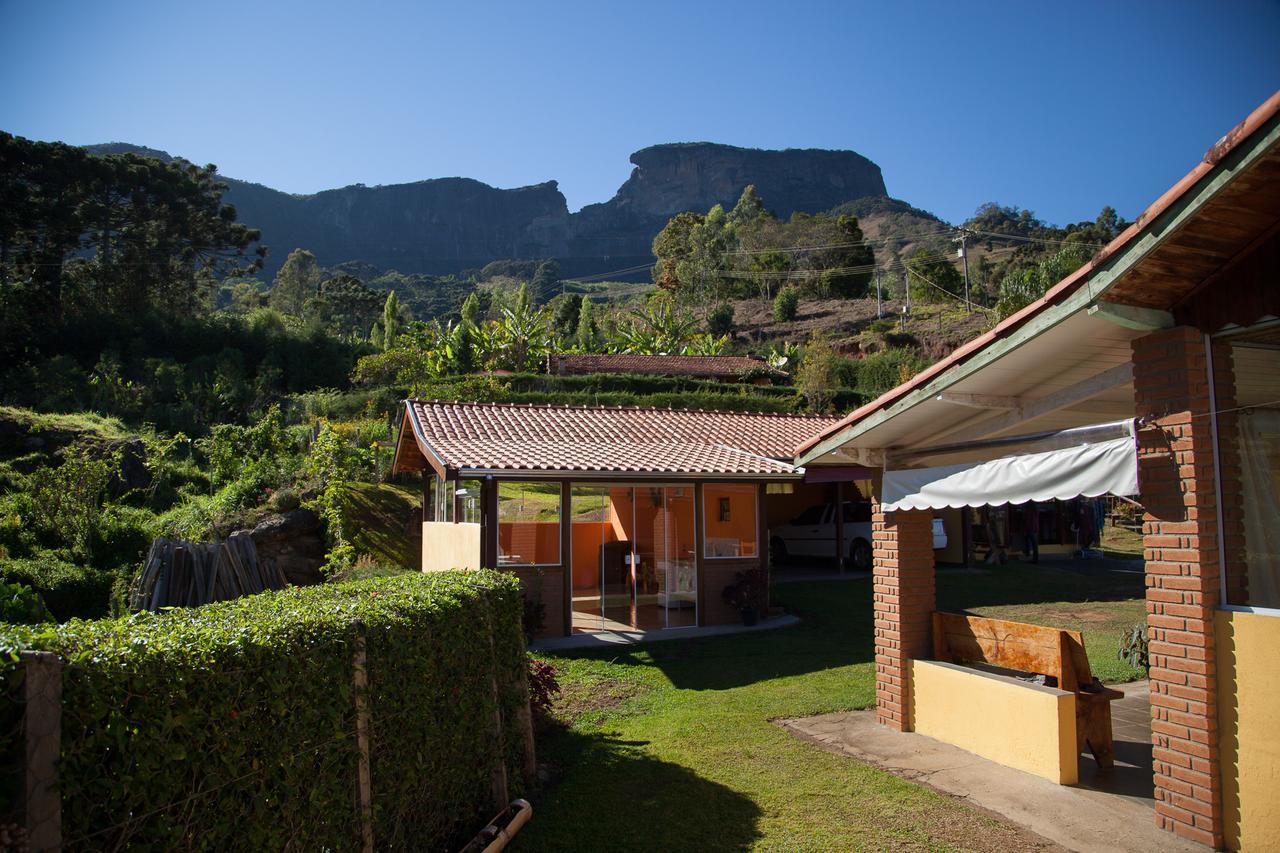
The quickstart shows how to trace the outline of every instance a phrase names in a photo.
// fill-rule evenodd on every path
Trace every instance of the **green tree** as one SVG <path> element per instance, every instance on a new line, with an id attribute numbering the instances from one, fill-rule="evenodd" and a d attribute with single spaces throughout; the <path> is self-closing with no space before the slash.
<path id="1" fill-rule="evenodd" d="M 531 284 L 534 300 L 540 303 L 548 301 L 555 293 L 559 286 L 560 276 L 560 266 L 558 261 L 554 259 L 548 259 L 539 264 L 536 270 Z"/>
<path id="2" fill-rule="evenodd" d="M 728 303 L 720 303 L 708 312 L 706 319 L 706 325 L 708 333 L 713 336 L 722 336 L 730 334 L 733 329 L 735 311 L 733 306 Z"/>
<path id="3" fill-rule="evenodd" d="M 562 338 L 569 339 L 574 337 L 578 328 L 579 318 L 585 296 L 578 294 L 567 294 L 557 303 L 554 320 L 554 324 L 557 335 Z"/>
<path id="4" fill-rule="evenodd" d="M 481 318 L 481 308 L 479 300 L 474 290 L 467 296 L 462 305 L 461 310 L 461 317 L 463 324 L 473 327 L 477 326 Z"/>
<path id="5" fill-rule="evenodd" d="M 381 294 L 370 289 L 357 278 L 349 275 L 340 275 L 321 282 L 319 295 L 307 300 L 303 310 L 304 318 L 310 326 L 325 329 L 331 333 L 348 336 L 356 335 L 362 337 L 378 317 L 385 300 Z"/>
<path id="6" fill-rule="evenodd" d="M 691 212 L 684 212 L 674 216 L 653 240 L 652 251 L 657 260 L 653 270 L 653 280 L 660 289 L 676 294 L 686 293 L 692 289 L 695 273 L 692 257 L 695 229 L 701 225 L 705 217 Z"/>
<path id="7" fill-rule="evenodd" d="M 1044 295 L 1050 287 L 1076 270 L 1089 258 L 1086 251 L 1078 246 L 1065 246 L 1054 254 L 1045 258 L 1035 267 L 1016 270 L 1004 276 L 999 287 L 996 309 L 1001 318 L 1009 316 Z"/>
<path id="8" fill-rule="evenodd" d="M 0 132 L 0 319 L 0 338 L 6 338 L 25 319 L 61 319 L 69 307 L 126 313 L 155 310 L 168 315 L 183 315 L 210 309 L 219 278 L 253 273 L 260 266 L 266 247 L 256 246 L 260 233 L 236 222 L 235 209 L 221 202 L 226 186 L 217 180 L 216 168 L 127 154 L 100 156 L 60 143 L 36 142 Z"/>
<path id="9" fill-rule="evenodd" d="M 787 285 L 778 292 L 773 304 L 773 314 L 775 321 L 781 323 L 794 321 L 798 312 L 799 296 L 799 291 L 794 285 Z"/>
<path id="10" fill-rule="evenodd" d="M 829 341 L 821 333 L 814 333 L 806 343 L 803 361 L 795 373 L 797 386 L 811 411 L 820 413 L 826 412 L 834 396 L 838 359 Z"/>
<path id="11" fill-rule="evenodd" d="M 600 333 L 594 317 L 594 303 L 584 296 L 581 301 L 576 332 L 576 341 L 578 348 L 585 352 L 593 352 L 598 349 Z"/>
<path id="12" fill-rule="evenodd" d="M 728 221 L 734 228 L 752 223 L 761 218 L 771 216 L 767 210 L 754 185 L 748 185 L 742 192 L 736 204 L 728 216 Z"/>
<path id="13" fill-rule="evenodd" d="M 295 249 L 289 255 L 275 277 L 268 295 L 268 302 L 271 307 L 286 314 L 301 316 L 307 300 L 317 295 L 321 276 L 320 268 L 314 254 L 305 249 Z"/>
<path id="14" fill-rule="evenodd" d="M 382 326 L 382 346 L 384 350 L 391 349 L 399 335 L 400 308 L 395 291 L 390 291 L 384 304 Z"/>
<path id="15" fill-rule="evenodd" d="M 937 302 L 946 299 L 947 294 L 962 299 L 964 280 L 962 275 L 951 262 L 938 253 L 925 248 L 918 248 L 908 259 L 906 265 L 911 298 L 921 302 Z"/>

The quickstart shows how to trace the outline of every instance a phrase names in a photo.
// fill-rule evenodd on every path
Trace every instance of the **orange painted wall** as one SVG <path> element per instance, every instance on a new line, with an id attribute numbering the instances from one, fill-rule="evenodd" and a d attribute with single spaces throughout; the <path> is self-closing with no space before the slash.
<path id="1" fill-rule="evenodd" d="M 704 503 L 705 535 L 708 540 L 715 539 L 737 540 L 742 544 L 738 556 L 755 556 L 758 549 L 757 534 L 757 511 L 756 496 L 757 488 L 754 484 L 746 485 L 707 484 L 704 488 Z M 730 501 L 728 521 L 720 521 L 720 500 L 727 497 Z"/>
<path id="2" fill-rule="evenodd" d="M 600 547 L 604 542 L 618 541 L 612 526 L 598 521 L 586 521 L 572 523 L 571 567 L 574 589 L 589 590 L 598 588 L 600 583 L 599 574 Z"/>
<path id="3" fill-rule="evenodd" d="M 520 554 L 523 563 L 560 564 L 559 522 L 550 521 L 522 521 L 520 522 L 499 522 L 499 542 L 501 554 Z"/>

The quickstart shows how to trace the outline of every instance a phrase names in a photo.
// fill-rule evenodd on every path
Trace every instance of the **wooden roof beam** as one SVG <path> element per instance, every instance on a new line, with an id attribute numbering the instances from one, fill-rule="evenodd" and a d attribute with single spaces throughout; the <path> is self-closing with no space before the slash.
<path id="1" fill-rule="evenodd" d="M 944 438 L 951 444 L 972 441 L 1010 429 L 1020 424 L 1085 401 L 1114 388 L 1131 383 L 1133 378 L 1133 365 L 1129 361 L 1086 379 L 1044 397 L 1023 401 L 1021 405 L 1004 414 L 989 418 L 976 424 L 969 422 L 961 424 L 957 428 L 934 436 L 934 443 Z"/>
<path id="2" fill-rule="evenodd" d="M 1147 332 L 1174 327 L 1175 321 L 1171 312 L 1152 308 L 1099 300 L 1088 307 L 1087 311 L 1089 316 L 1105 320 L 1127 329 Z"/>
<path id="3" fill-rule="evenodd" d="M 984 394 L 978 394 L 944 391 L 936 395 L 936 400 L 970 408 L 989 409 L 1017 409 L 1022 401 L 1018 397 Z"/>

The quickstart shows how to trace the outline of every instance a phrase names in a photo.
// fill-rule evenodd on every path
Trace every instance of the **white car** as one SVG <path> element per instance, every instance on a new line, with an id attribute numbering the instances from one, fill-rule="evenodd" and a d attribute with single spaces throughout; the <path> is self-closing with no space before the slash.
<path id="1" fill-rule="evenodd" d="M 782 563 L 794 557 L 814 557 L 832 559 L 836 558 L 835 505 L 822 504 L 808 508 L 791 521 L 773 528 L 770 537 L 771 556 L 774 563 Z M 846 555 L 855 569 L 870 570 L 872 563 L 872 538 L 871 507 L 868 502 L 848 501 L 843 504 L 843 529 Z M 935 550 L 947 547 L 947 537 L 942 518 L 932 519 L 933 545 Z"/>

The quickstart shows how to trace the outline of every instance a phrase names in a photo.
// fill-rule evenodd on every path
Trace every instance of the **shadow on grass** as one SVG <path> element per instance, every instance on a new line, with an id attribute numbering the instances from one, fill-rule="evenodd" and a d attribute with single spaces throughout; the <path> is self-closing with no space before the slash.
<path id="1" fill-rule="evenodd" d="M 692 849 L 747 850 L 762 836 L 756 827 L 762 813 L 756 803 L 738 792 L 701 777 L 685 767 L 666 762 L 645 753 L 646 742 L 620 740 L 605 734 L 590 735 L 559 727 L 542 735 L 540 758 L 552 766 L 553 777 L 546 790 L 533 792 L 534 818 L 515 840 L 514 849 L 533 851 L 642 851 Z"/>

